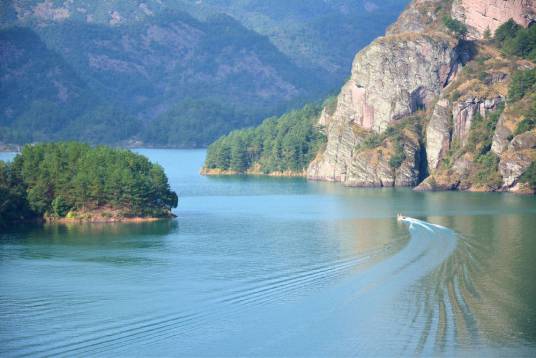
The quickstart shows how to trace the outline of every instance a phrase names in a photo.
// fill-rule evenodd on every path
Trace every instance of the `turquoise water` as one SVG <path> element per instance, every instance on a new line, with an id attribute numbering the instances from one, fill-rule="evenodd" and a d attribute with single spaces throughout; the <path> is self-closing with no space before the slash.
<path id="1" fill-rule="evenodd" d="M 139 224 L 48 225 L 43 227 L 14 227 L 0 235 L 0 356 L 272 356 L 439 355 L 534 356 L 536 352 L 536 201 L 534 197 L 483 193 L 415 193 L 407 189 L 361 189 L 295 179 L 226 177 L 208 178 L 197 175 L 206 153 L 200 150 L 143 150 L 138 151 L 164 166 L 173 189 L 181 194 L 176 220 Z M 398 223 L 394 217 L 399 211 L 417 219 Z"/>

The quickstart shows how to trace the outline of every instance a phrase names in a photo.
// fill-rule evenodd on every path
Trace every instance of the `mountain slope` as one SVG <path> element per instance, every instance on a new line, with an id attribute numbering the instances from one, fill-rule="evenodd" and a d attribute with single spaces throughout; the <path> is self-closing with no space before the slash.
<path id="1" fill-rule="evenodd" d="M 132 136 L 138 126 L 137 120 L 129 117 L 107 104 L 91 90 L 62 57 L 49 49 L 32 30 L 21 28 L 11 28 L 0 31 L 0 141 L 21 143 L 25 142 L 55 140 L 67 137 L 75 139 L 80 138 L 97 142 L 116 142 Z"/>
<path id="2" fill-rule="evenodd" d="M 325 107 L 318 121 L 318 130 L 327 135 L 326 145 L 308 166 L 307 177 L 314 180 L 336 181 L 351 186 L 418 186 L 419 190 L 447 189 L 452 190 L 533 192 L 536 188 L 536 120 L 536 63 L 536 24 L 526 29 L 527 23 L 502 18 L 502 23 L 495 27 L 498 17 L 460 17 L 460 2 L 433 0 L 415 0 L 389 29 L 386 36 L 378 38 L 355 56 L 350 77 L 335 100 Z M 529 6 L 515 6 L 518 2 L 510 0 L 500 3 L 514 13 L 513 18 L 535 18 L 536 4 L 525 2 Z M 482 21 L 489 21 L 497 30 L 492 40 L 489 34 L 482 34 L 483 40 L 471 29 L 488 28 Z M 495 1 L 467 0 L 462 5 L 489 8 L 497 5 Z"/>
<path id="3" fill-rule="evenodd" d="M 368 0 L 297 0 L 284 2 L 280 1 L 248 0 L 121 0 L 110 1 L 104 0 L 96 0 L 89 2 L 81 0 L 58 1 L 42 0 L 21 1 L 17 0 L 9 0 L 0 4 L 0 21 L 5 24 L 11 24 L 39 26 L 53 22 L 58 23 L 66 20 L 112 26 L 136 23 L 171 10 L 185 11 L 203 20 L 217 14 L 226 14 L 236 19 L 249 29 L 268 37 L 273 44 L 301 67 L 314 68 L 332 86 L 339 85 L 346 75 L 353 54 L 375 37 L 382 34 L 386 26 L 391 23 L 407 4 L 408 0 L 388 0 L 384 1 Z"/>
<path id="4" fill-rule="evenodd" d="M 118 111 L 136 120 L 125 126 L 131 137 L 151 145 L 190 146 L 205 146 L 219 136 L 234 128 L 256 124 L 260 119 L 308 99 L 318 98 L 326 87 L 314 72 L 299 68 L 276 48 L 264 37 L 246 29 L 229 16 L 220 15 L 201 22 L 182 12 L 169 12 L 145 18 L 141 21 L 114 26 L 67 20 L 48 22 L 35 27 L 39 35 L 30 43 L 13 35 L 22 28 L 3 29 L 2 48 L 31 46 L 16 58 L 9 59 L 12 65 L 3 67 L 7 77 L 16 78 L 16 84 L 6 84 L 6 94 L 0 112 L 11 113 L 10 108 L 28 108 L 28 103 L 20 102 L 13 88 L 20 87 L 48 106 L 28 113 L 30 120 L 40 122 L 40 129 L 33 126 L 24 127 L 23 121 L 1 120 L 11 134 L 2 134 L 3 140 L 26 141 L 73 138 L 99 142 L 103 140 L 79 127 L 63 128 L 69 119 L 84 114 L 86 120 L 97 121 L 96 126 L 110 129 L 118 123 L 115 117 L 112 122 L 101 107 L 106 103 L 107 113 Z M 52 74 L 55 68 L 64 69 L 80 88 L 77 92 L 66 87 L 65 91 L 72 94 L 72 100 L 51 102 L 48 96 L 55 92 L 44 88 L 57 81 Z M 42 66 L 40 70 L 25 72 L 24 76 L 12 76 L 17 72 L 14 67 L 31 62 L 33 67 Z M 202 131 L 195 131 L 202 123 L 208 107 L 213 122 Z M 179 113 L 177 108 L 185 108 L 194 98 L 198 105 Z M 55 54 L 51 60 L 40 53 Z M 12 131 L 25 132 L 25 136 L 14 135 Z M 117 135 L 116 142 L 126 138 Z M 48 81 L 41 77 L 48 72 Z M 76 133 L 75 128 L 81 129 L 84 133 Z M 37 45 L 41 38 L 46 44 Z M 145 125 L 135 124 L 141 119 Z M 129 131 L 133 125 L 137 132 Z M 75 102 L 75 98 L 85 103 Z"/>

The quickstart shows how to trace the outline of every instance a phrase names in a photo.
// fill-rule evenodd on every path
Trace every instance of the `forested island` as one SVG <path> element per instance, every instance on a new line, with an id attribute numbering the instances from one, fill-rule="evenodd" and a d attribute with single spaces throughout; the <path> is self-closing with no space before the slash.
<path id="1" fill-rule="evenodd" d="M 177 207 L 178 199 L 177 194 L 170 189 L 167 177 L 162 167 L 152 163 L 145 157 L 127 150 L 100 146 L 94 147 L 76 142 L 60 142 L 25 146 L 12 162 L 0 162 L 0 227 L 6 226 L 10 223 L 30 220 L 110 222 L 119 221 L 146 221 L 172 217 L 171 209 Z"/>

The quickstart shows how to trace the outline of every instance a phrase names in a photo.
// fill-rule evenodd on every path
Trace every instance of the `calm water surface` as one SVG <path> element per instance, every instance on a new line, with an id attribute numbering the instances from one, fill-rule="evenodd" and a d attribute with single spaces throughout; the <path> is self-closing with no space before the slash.
<path id="1" fill-rule="evenodd" d="M 534 197 L 473 193 L 417 193 L 404 189 L 360 189 L 294 179 L 248 178 L 208 178 L 197 175 L 206 152 L 182 150 L 138 150 L 164 167 L 174 190 L 181 194 L 176 221 L 139 224 L 50 225 L 42 227 L 17 227 L 0 234 L 0 356 L 274 356 L 439 355 L 536 356 L 536 201 Z M 419 219 L 398 223 L 394 217 L 398 211 Z"/>

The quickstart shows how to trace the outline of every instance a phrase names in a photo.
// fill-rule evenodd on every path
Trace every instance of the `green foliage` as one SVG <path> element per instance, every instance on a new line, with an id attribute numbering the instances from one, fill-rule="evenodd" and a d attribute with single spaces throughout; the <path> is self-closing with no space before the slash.
<path id="1" fill-rule="evenodd" d="M 374 132 L 365 137 L 362 143 L 362 147 L 368 149 L 372 149 L 378 147 L 382 142 L 385 138 L 381 134 Z"/>
<path id="2" fill-rule="evenodd" d="M 20 154 L 16 156 L 13 162 L 1 165 L 0 188 L 18 194 L 9 200 L 8 206 L 17 206 L 17 217 L 41 216 L 46 215 L 65 216 L 72 210 L 83 209 L 97 209 L 103 207 L 109 207 L 119 209 L 129 216 L 158 216 L 167 214 L 172 208 L 177 206 L 177 196 L 170 188 L 165 173 L 160 166 L 149 162 L 147 158 L 129 151 L 100 146 L 93 148 L 87 145 L 74 142 L 26 145 Z"/>
<path id="3" fill-rule="evenodd" d="M 64 217 L 70 210 L 71 208 L 67 202 L 64 200 L 62 195 L 57 195 L 52 201 L 51 205 L 53 214 L 60 217 Z"/>
<path id="4" fill-rule="evenodd" d="M 524 97 L 526 94 L 530 94 L 536 92 L 536 68 L 531 69 L 516 71 L 512 76 L 511 82 L 508 91 L 508 97 L 511 102 L 517 101 Z"/>
<path id="5" fill-rule="evenodd" d="M 496 30 L 494 40 L 495 44 L 507 54 L 529 59 L 536 62 L 536 26 L 531 26 L 526 29 L 518 25 L 511 19 L 503 24 Z"/>
<path id="6" fill-rule="evenodd" d="M 406 159 L 403 142 L 404 142 L 403 131 L 405 128 L 412 127 L 412 130 L 419 132 L 421 131 L 420 117 L 417 116 L 406 118 L 403 122 L 389 126 L 381 133 L 372 132 L 364 138 L 360 146 L 363 149 L 373 149 L 382 145 L 386 139 L 392 143 L 394 152 L 389 159 L 388 164 L 393 169 L 399 168 Z"/>
<path id="7" fill-rule="evenodd" d="M 395 169 L 399 168 L 406 158 L 405 153 L 402 151 L 397 151 L 396 153 L 392 155 L 388 162 L 389 166 L 393 169 Z"/>
<path id="8" fill-rule="evenodd" d="M 324 102 L 324 108 L 327 113 L 331 115 L 335 113 L 337 106 L 337 96 L 329 96 Z"/>
<path id="9" fill-rule="evenodd" d="M 161 115 L 149 123 L 141 136 L 144 142 L 162 146 L 185 147 L 205 147 L 221 136 L 226 134 L 238 127 L 252 125 L 256 124 L 256 119 L 259 114 L 243 110 L 239 111 L 232 106 L 226 106 L 215 101 L 186 99 L 178 103 L 170 110 Z"/>
<path id="10" fill-rule="evenodd" d="M 474 175 L 473 178 L 474 183 L 476 184 L 489 186 L 495 189 L 499 188 L 502 182 L 502 177 L 499 173 L 497 169 L 499 161 L 499 157 L 492 152 L 488 151 L 487 153 L 481 155 L 477 158 L 476 162 L 478 169 Z"/>
<path id="11" fill-rule="evenodd" d="M 483 35 L 485 40 L 490 40 L 492 36 L 490 28 L 489 27 L 484 31 Z"/>
<path id="12" fill-rule="evenodd" d="M 254 165 L 258 164 L 264 173 L 289 170 L 296 172 L 303 171 L 314 157 L 325 139 L 321 133 L 314 126 L 321 109 L 320 105 L 306 105 L 301 109 L 290 112 L 278 118 L 267 118 L 259 127 L 232 132 L 228 135 L 221 138 L 209 146 L 205 163 L 205 168 L 214 169 L 232 170 L 241 173 L 245 172 Z"/>
<path id="13" fill-rule="evenodd" d="M 467 26 L 463 23 L 457 20 L 452 18 L 449 16 L 444 16 L 443 19 L 443 23 L 447 29 L 459 38 L 465 38 L 468 32 Z"/>
<path id="14" fill-rule="evenodd" d="M 494 41 L 498 46 L 502 46 L 505 42 L 509 41 L 515 37 L 517 33 L 522 27 L 516 23 L 513 19 L 509 19 L 509 20 L 501 25 L 496 29 L 494 37 Z"/>
<path id="15" fill-rule="evenodd" d="M 11 164 L 0 161 L 0 229 L 7 226 L 11 222 L 24 219 L 32 219 L 35 215 L 31 209 L 26 198 L 26 187 L 18 175 L 17 171 L 14 171 Z"/>
<path id="16" fill-rule="evenodd" d="M 492 143 L 493 134 L 500 116 L 504 109 L 504 104 L 500 104 L 496 110 L 485 117 L 482 117 L 479 112 L 475 113 L 471 124 L 471 128 L 465 148 L 468 152 L 474 153 L 478 159 L 480 156 L 485 155 L 490 151 Z"/>
<path id="17" fill-rule="evenodd" d="M 529 131 L 535 128 L 536 128 L 536 120 L 531 118 L 525 118 L 520 122 L 519 122 L 514 133 L 514 135 L 518 135 L 525 132 Z"/>
<path id="18" fill-rule="evenodd" d="M 141 127 L 139 121 L 96 95 L 61 56 L 50 50 L 34 32 L 28 29 L 16 27 L 0 30 L 0 43 L 10 49 L 10 55 L 4 57 L 4 61 L 0 67 L 0 87 L 10 90 L 2 91 L 0 98 L 0 108 L 4 115 L 0 119 L 0 141 L 11 143 L 22 143 L 66 139 L 81 139 L 94 143 L 115 143 L 132 137 Z"/>
<path id="19" fill-rule="evenodd" d="M 403 145 L 402 142 L 402 138 L 399 132 L 393 137 L 394 141 L 394 153 L 389 160 L 389 165 L 392 169 L 396 169 L 399 168 L 406 158 Z"/>
<path id="20" fill-rule="evenodd" d="M 536 162 L 532 162 L 531 164 L 526 171 L 522 174 L 520 178 L 520 182 L 527 183 L 534 189 L 536 190 Z"/>

